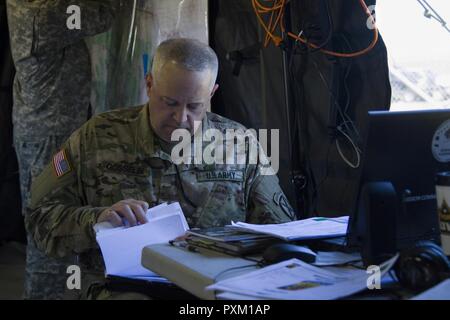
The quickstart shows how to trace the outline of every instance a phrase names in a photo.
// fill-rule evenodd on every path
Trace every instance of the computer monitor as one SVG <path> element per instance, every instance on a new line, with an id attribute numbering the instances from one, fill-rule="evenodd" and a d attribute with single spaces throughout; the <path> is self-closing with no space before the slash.
<path id="1" fill-rule="evenodd" d="M 435 191 L 435 176 L 437 172 L 450 171 L 450 110 L 433 110 L 392 112 L 386 111 L 369 111 L 368 116 L 368 132 L 365 138 L 365 146 L 363 150 L 359 192 L 350 218 L 347 236 L 347 244 L 351 246 L 360 246 L 364 261 L 368 264 L 381 262 L 388 255 L 410 246 L 418 240 L 431 240 L 439 244 L 440 236 Z"/>

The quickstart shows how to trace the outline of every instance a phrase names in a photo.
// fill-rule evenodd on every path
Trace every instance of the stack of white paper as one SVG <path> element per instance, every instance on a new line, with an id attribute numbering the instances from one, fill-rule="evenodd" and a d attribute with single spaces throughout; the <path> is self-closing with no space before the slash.
<path id="1" fill-rule="evenodd" d="M 114 228 L 110 223 L 99 223 L 94 226 L 96 233 L 96 238 L 101 250 L 106 268 L 106 275 L 110 275 L 133 278 L 144 279 L 155 281 L 165 281 L 165 279 L 158 276 L 141 266 L 141 254 L 143 247 L 152 244 L 165 243 L 184 234 L 189 228 L 179 203 L 174 203 L 169 205 L 163 204 L 152 208 L 147 211 L 147 223 L 133 227 L 120 227 Z"/>
<path id="2" fill-rule="evenodd" d="M 358 292 L 367 288 L 368 279 L 368 275 L 365 270 L 343 268 L 339 269 L 333 268 L 319 268 L 303 262 L 297 259 L 292 259 L 263 268 L 246 274 L 221 281 L 208 287 L 207 290 L 219 290 L 217 297 L 223 299 L 258 299 L 323 300 L 337 299 L 345 297 Z M 396 256 L 380 265 L 380 278 L 393 266 L 398 256 Z"/>
<path id="3" fill-rule="evenodd" d="M 342 216 L 344 217 L 332 218 L 317 217 L 279 224 L 268 224 L 262 225 L 254 224 L 250 224 L 242 222 L 232 223 L 231 228 L 251 232 L 267 234 L 287 241 L 313 239 L 336 237 L 345 235 L 347 231 L 348 220 L 349 216 Z"/>

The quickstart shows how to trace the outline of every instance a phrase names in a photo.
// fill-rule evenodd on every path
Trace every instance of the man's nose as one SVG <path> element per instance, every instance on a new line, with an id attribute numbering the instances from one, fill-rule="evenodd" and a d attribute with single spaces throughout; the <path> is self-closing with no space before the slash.
<path id="1" fill-rule="evenodd" d="M 175 120 L 178 125 L 182 125 L 181 124 L 186 122 L 188 118 L 188 115 L 186 106 L 182 106 L 175 112 L 174 117 Z"/>

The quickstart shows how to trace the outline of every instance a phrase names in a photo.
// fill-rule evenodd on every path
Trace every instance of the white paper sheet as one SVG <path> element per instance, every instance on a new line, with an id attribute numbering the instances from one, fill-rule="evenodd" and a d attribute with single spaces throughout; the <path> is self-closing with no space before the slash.
<path id="1" fill-rule="evenodd" d="M 187 223 L 179 203 L 174 203 L 170 205 L 163 205 L 158 208 L 151 208 L 154 210 L 149 210 L 149 219 L 148 223 L 132 227 L 122 227 L 111 229 L 100 229 L 97 233 L 97 241 L 101 249 L 106 268 L 106 274 L 132 278 L 151 277 L 156 275 L 148 270 L 141 266 L 141 254 L 143 247 L 152 244 L 161 243 L 165 243 L 184 234 L 188 229 Z"/>
<path id="2" fill-rule="evenodd" d="M 256 297 L 245 295 L 238 294 L 229 292 L 222 292 L 224 293 L 217 294 L 216 297 L 217 299 L 228 300 L 271 300 L 269 299 L 262 298 L 260 297 Z"/>
<path id="3" fill-rule="evenodd" d="M 266 234 L 283 239 L 287 241 L 294 240 L 317 239 L 322 238 L 342 236 L 346 234 L 349 216 L 342 216 L 344 217 L 330 218 L 317 217 L 279 224 L 264 224 L 266 225 L 251 224 L 240 222 L 232 222 L 232 227 L 241 230 Z"/>
<path id="4" fill-rule="evenodd" d="M 291 259 L 247 274 L 222 281 L 207 287 L 207 290 L 218 290 L 242 296 L 246 296 L 275 299 L 323 300 L 336 299 L 351 295 L 367 288 L 367 283 L 368 275 L 365 270 L 353 269 L 346 268 L 344 272 L 337 272 L 313 266 L 296 259 Z M 380 266 L 381 270 L 381 277 L 392 267 L 398 257 L 396 256 Z M 223 297 L 222 293 L 218 294 Z"/>
<path id="5" fill-rule="evenodd" d="M 189 229 L 189 227 L 182 210 L 180 204 L 176 202 L 171 204 L 164 203 L 156 207 L 152 208 L 149 209 L 147 213 L 147 217 L 149 221 L 153 219 L 168 215 L 175 213 L 179 213 L 185 231 Z"/>

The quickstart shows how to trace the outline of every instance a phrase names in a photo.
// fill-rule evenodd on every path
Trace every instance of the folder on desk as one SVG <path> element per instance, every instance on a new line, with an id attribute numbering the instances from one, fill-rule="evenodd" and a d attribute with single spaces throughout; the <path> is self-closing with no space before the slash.
<path id="1" fill-rule="evenodd" d="M 235 229 L 228 226 L 222 227 L 215 227 L 200 229 L 192 229 L 187 231 L 186 234 L 200 238 L 202 238 L 220 242 L 227 242 L 242 241 L 258 239 L 263 238 L 268 238 L 271 236 L 260 234 L 252 233 Z"/>
<path id="2" fill-rule="evenodd" d="M 224 227 L 216 227 L 201 229 L 194 229 L 187 231 L 187 236 L 185 240 L 191 246 L 204 248 L 229 254 L 234 255 L 246 255 L 260 252 L 272 244 L 280 242 L 282 241 L 274 237 L 263 234 L 252 233 L 238 230 L 226 226 Z"/>

